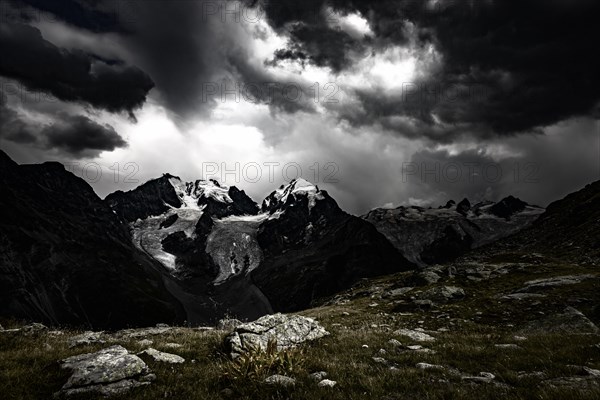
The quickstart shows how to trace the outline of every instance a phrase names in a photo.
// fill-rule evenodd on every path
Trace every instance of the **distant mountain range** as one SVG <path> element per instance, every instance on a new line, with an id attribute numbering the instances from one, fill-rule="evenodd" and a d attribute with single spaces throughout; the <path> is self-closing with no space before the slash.
<path id="1" fill-rule="evenodd" d="M 448 262 L 471 250 L 512 234 L 528 226 L 544 212 L 543 208 L 527 204 L 519 199 L 509 196 L 496 203 L 487 201 L 472 205 L 466 198 L 457 204 L 450 200 L 445 206 L 437 208 L 426 208 L 414 206 L 402 206 L 392 209 L 377 208 L 362 217 L 376 226 L 407 259 L 418 265 L 424 265 Z"/>
<path id="2" fill-rule="evenodd" d="M 300 178 L 271 192 L 258 206 L 244 191 L 209 180 L 186 182 L 168 173 L 127 192 L 118 191 L 101 200 L 89 185 L 57 163 L 18 165 L 0 151 L 0 229 L 0 315 L 58 324 L 79 325 L 102 329 L 152 325 L 159 322 L 201 324 L 211 323 L 227 314 L 250 320 L 275 311 L 292 312 L 312 306 L 316 301 L 346 289 L 361 279 L 415 269 L 424 265 L 449 261 L 480 247 L 475 254 L 506 247 L 524 245 L 556 247 L 573 254 L 598 260 L 599 182 L 544 209 L 509 196 L 497 203 L 485 202 L 472 205 L 466 200 L 436 208 L 406 207 L 373 210 L 360 218 L 344 212 L 326 191 Z M 484 245 L 498 241 L 494 247 Z"/>

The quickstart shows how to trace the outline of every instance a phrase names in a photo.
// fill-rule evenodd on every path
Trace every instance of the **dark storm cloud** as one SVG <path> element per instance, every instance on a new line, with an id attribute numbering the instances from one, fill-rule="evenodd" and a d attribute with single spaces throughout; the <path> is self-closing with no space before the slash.
<path id="1" fill-rule="evenodd" d="M 294 22 L 301 22 L 304 35 L 291 35 L 294 40 L 289 49 L 281 49 L 279 58 L 294 58 L 302 54 L 313 64 L 346 67 L 348 63 L 333 64 L 351 49 L 347 46 L 340 46 L 331 51 L 332 44 L 339 43 L 339 39 L 321 33 L 329 28 L 323 11 L 325 4 L 342 13 L 357 11 L 367 18 L 376 37 L 376 47 L 392 44 L 404 45 L 407 41 L 405 26 L 409 22 L 415 25 L 418 46 L 432 42 L 443 56 L 444 66 L 439 74 L 418 83 L 430 87 L 456 85 L 482 85 L 486 94 L 474 100 L 445 102 L 426 102 L 414 107 L 407 107 L 399 98 L 383 97 L 377 91 L 359 93 L 362 109 L 356 114 L 341 116 L 357 124 L 385 123 L 389 117 L 416 116 L 425 124 L 421 129 L 427 137 L 433 124 L 432 113 L 443 123 L 454 126 L 468 123 L 473 132 L 504 134 L 527 131 L 550 125 L 574 116 L 589 115 L 600 100 L 600 54 L 595 50 L 600 32 L 600 3 L 590 0 L 581 0 L 572 2 L 531 0 L 479 1 L 458 0 L 434 2 L 418 1 L 382 1 L 342 0 L 301 2 L 283 0 L 268 3 L 265 7 L 270 23 L 277 29 L 284 29 Z M 454 127 L 447 131 L 452 136 Z"/>
<path id="2" fill-rule="evenodd" d="M 6 106 L 3 93 L 0 97 L 0 137 L 17 143 L 28 144 L 34 143 L 38 140 L 35 134 L 35 129 L 28 123 L 19 117 L 18 113 L 12 109 Z"/>
<path id="3" fill-rule="evenodd" d="M 361 47 L 360 42 L 354 39 L 345 32 L 331 29 L 325 26 L 310 27 L 305 25 L 299 25 L 290 29 L 291 45 L 291 49 L 279 49 L 275 54 L 274 61 L 291 60 L 305 62 L 309 62 L 320 67 L 331 67 L 333 71 L 338 72 L 351 64 L 351 60 L 348 53 L 352 50 L 357 50 Z"/>
<path id="4" fill-rule="evenodd" d="M 101 125 L 85 116 L 79 115 L 70 115 L 64 112 L 44 117 L 52 122 L 42 124 L 29 120 L 21 115 L 15 110 L 9 107 L 4 100 L 0 98 L 0 138 L 16 143 L 23 144 L 47 150 L 52 150 L 74 158 L 93 157 L 104 151 L 110 151 L 127 146 L 127 144 L 110 125 L 106 124 Z"/>
<path id="5" fill-rule="evenodd" d="M 241 82 L 238 89 L 241 93 L 239 97 L 256 104 L 263 104 L 268 105 L 273 112 L 282 111 L 291 114 L 301 111 L 308 112 L 314 112 L 314 95 L 308 84 L 300 82 L 280 82 L 274 77 L 263 70 L 244 61 L 244 54 L 235 51 L 228 56 L 228 60 L 235 77 Z M 225 90 L 233 88 L 235 83 L 227 80 L 217 83 L 217 94 L 225 92 Z"/>
<path id="6" fill-rule="evenodd" d="M 153 83 L 147 74 L 135 67 L 114 64 L 108 65 L 81 51 L 61 49 L 44 39 L 38 29 L 23 24 L 8 23 L 0 25 L 0 46 L 2 53 L 0 60 L 0 75 L 17 80 L 31 90 L 48 92 L 60 100 L 79 102 L 113 112 L 126 111 L 131 113 L 145 102 L 148 91 L 153 87 Z"/>
<path id="7" fill-rule="evenodd" d="M 112 151 L 118 148 L 125 147 L 127 144 L 118 134 L 113 127 L 107 124 L 101 125 L 84 116 L 72 116 L 64 115 L 54 123 L 46 127 L 42 131 L 42 135 L 46 138 L 48 147 L 61 150 L 75 156 L 79 156 L 85 154 L 89 156 L 92 153 L 99 153 L 102 151 Z"/>
<path id="8" fill-rule="evenodd" d="M 127 10 L 126 5 L 128 0 L 114 0 L 104 3 L 91 0 L 63 0 L 59 1 L 37 0 L 0 0 L 4 7 L 4 12 L 8 12 L 9 9 L 18 14 L 27 21 L 32 22 L 36 22 L 46 20 L 55 22 L 57 17 L 69 24 L 81 27 L 94 32 L 100 32 L 123 31 L 124 27 L 119 22 L 118 16 Z"/>

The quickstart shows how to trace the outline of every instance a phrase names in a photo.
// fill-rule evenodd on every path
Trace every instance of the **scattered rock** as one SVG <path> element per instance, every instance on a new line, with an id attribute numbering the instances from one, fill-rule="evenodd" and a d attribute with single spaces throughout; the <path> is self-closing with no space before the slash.
<path id="1" fill-rule="evenodd" d="M 25 326 L 20 329 L 21 333 L 22 332 L 27 336 L 36 334 L 44 331 L 48 331 L 48 327 L 40 323 L 34 323 Z"/>
<path id="2" fill-rule="evenodd" d="M 226 318 L 218 321 L 217 326 L 216 324 L 216 329 L 221 330 L 228 331 L 232 331 L 239 326 L 243 324 L 243 322 L 237 319 L 233 318 Z"/>
<path id="3" fill-rule="evenodd" d="M 163 324 L 156 324 L 161 326 L 156 327 L 135 329 L 127 329 L 116 332 L 114 335 L 115 338 L 126 340 L 133 339 L 143 338 L 147 336 L 162 335 L 174 329 L 170 327 L 166 326 L 162 326 Z"/>
<path id="4" fill-rule="evenodd" d="M 391 347 L 395 347 L 396 348 L 402 346 L 402 343 L 399 341 L 395 339 L 391 339 L 387 342 Z"/>
<path id="5" fill-rule="evenodd" d="M 176 349 L 183 347 L 181 344 L 175 343 L 168 343 L 164 344 L 164 346 L 165 348 Z"/>
<path id="6" fill-rule="evenodd" d="M 427 342 L 431 341 L 435 341 L 435 338 L 425 333 L 414 330 L 404 329 L 400 329 L 396 331 L 395 330 L 394 334 L 408 337 L 413 340 L 418 341 Z"/>
<path id="7" fill-rule="evenodd" d="M 600 377 L 600 370 L 594 369 L 584 366 L 583 368 L 584 372 L 588 373 L 590 376 L 599 377 Z"/>
<path id="8" fill-rule="evenodd" d="M 278 313 L 279 314 L 267 315 L 253 322 L 240 325 L 224 340 L 233 358 L 253 347 L 259 347 L 266 350 L 267 345 L 270 340 L 275 340 L 279 350 L 296 346 L 307 341 L 315 340 L 330 335 L 318 322 L 311 318 L 295 315 L 286 315 Z"/>
<path id="9" fill-rule="evenodd" d="M 348 316 L 351 314 L 347 312 L 342 312 L 342 315 L 344 316 Z"/>
<path id="10" fill-rule="evenodd" d="M 148 347 L 152 345 L 153 343 L 153 341 L 148 339 L 143 339 L 139 341 L 138 340 L 137 344 L 142 347 Z"/>
<path id="11" fill-rule="evenodd" d="M 333 388 L 337 383 L 338 382 L 331 380 L 325 379 L 321 381 L 318 384 L 319 387 L 324 387 Z"/>
<path id="12" fill-rule="evenodd" d="M 423 346 L 419 345 L 410 345 L 405 347 L 408 349 L 411 350 L 419 350 L 423 349 Z"/>
<path id="13" fill-rule="evenodd" d="M 383 295 L 384 298 L 391 298 L 391 299 L 399 297 L 413 290 L 415 288 L 413 287 L 403 287 L 401 288 L 393 289 L 386 292 Z"/>
<path id="14" fill-rule="evenodd" d="M 153 348 L 149 348 L 138 354 L 146 354 L 152 357 L 155 361 L 176 364 L 184 363 L 185 359 L 177 355 L 161 352 Z"/>
<path id="15" fill-rule="evenodd" d="M 71 337 L 68 342 L 70 348 L 76 347 L 82 345 L 89 345 L 95 343 L 105 343 L 105 340 L 101 339 L 103 332 L 86 331 L 82 334 Z"/>
<path id="16" fill-rule="evenodd" d="M 273 375 L 271 376 L 270 376 L 265 379 L 265 383 L 269 385 L 275 385 L 279 386 L 290 387 L 295 386 L 296 380 L 292 378 L 286 376 L 280 375 Z"/>
<path id="17" fill-rule="evenodd" d="M 169 328 L 170 326 L 168 324 L 162 323 L 158 323 L 154 326 L 157 328 Z"/>
<path id="18" fill-rule="evenodd" d="M 520 347 L 518 345 L 514 344 L 495 344 L 496 349 L 497 348 L 506 349 L 520 349 Z"/>
<path id="19" fill-rule="evenodd" d="M 431 364 L 421 362 L 423 363 L 420 363 L 416 364 L 416 367 L 423 370 L 434 369 L 439 369 L 437 370 L 444 369 L 445 369 L 445 367 L 440 365 Z"/>
<path id="20" fill-rule="evenodd" d="M 479 376 L 492 380 L 496 378 L 494 374 L 487 372 L 480 372 Z"/>
<path id="21" fill-rule="evenodd" d="M 461 300 L 465 297 L 465 293 L 463 289 L 455 286 L 438 286 L 440 287 L 435 287 L 420 293 L 417 296 L 418 299 L 423 300 L 428 300 L 440 303 L 444 303 Z"/>
<path id="22" fill-rule="evenodd" d="M 377 307 L 380 305 L 377 303 L 373 303 L 368 306 L 373 308 L 375 307 Z"/>
<path id="23" fill-rule="evenodd" d="M 310 374 L 309 377 L 313 380 L 319 382 L 323 380 L 328 376 L 327 372 L 323 371 L 318 371 L 320 372 L 315 372 Z"/>
<path id="24" fill-rule="evenodd" d="M 533 321 L 528 324 L 522 329 L 522 333 L 558 333 L 579 334 L 596 333 L 600 332 L 599 328 L 583 314 L 577 310 L 571 307 L 566 307 L 562 314 L 554 314 L 540 320 Z"/>
<path id="25" fill-rule="evenodd" d="M 368 345 L 364 344 L 361 346 L 363 349 L 367 349 L 370 347 Z"/>
<path id="26" fill-rule="evenodd" d="M 372 357 L 372 360 L 377 363 L 382 364 L 386 364 L 388 363 L 386 359 L 381 357 Z"/>
<path id="27" fill-rule="evenodd" d="M 153 377 L 149 372 L 147 365 L 138 357 L 129 353 L 124 347 L 117 345 L 94 353 L 83 354 L 67 358 L 61 361 L 61 368 L 71 370 L 72 374 L 58 394 L 65 395 L 92 393 L 97 393 L 107 396 L 123 393 L 133 388 L 150 384 Z"/>

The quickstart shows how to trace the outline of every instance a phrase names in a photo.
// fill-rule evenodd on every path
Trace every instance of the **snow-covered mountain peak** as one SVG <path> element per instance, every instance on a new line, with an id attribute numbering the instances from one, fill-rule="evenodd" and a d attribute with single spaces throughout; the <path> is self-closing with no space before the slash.
<path id="1" fill-rule="evenodd" d="M 186 182 L 177 177 L 169 177 L 169 181 L 183 204 L 183 207 L 199 209 L 199 200 L 212 198 L 213 199 L 223 203 L 232 203 L 233 201 L 229 194 L 229 187 L 219 184 L 219 182 L 213 179 L 207 180 L 197 180 L 194 182 Z"/>

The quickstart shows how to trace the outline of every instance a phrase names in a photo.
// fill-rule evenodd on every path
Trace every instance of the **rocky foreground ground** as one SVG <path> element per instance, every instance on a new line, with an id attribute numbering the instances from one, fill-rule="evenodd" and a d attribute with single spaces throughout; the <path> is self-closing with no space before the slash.
<path id="1" fill-rule="evenodd" d="M 250 323 L 243 323 L 234 319 L 224 320 L 215 327 L 172 327 L 164 325 L 113 332 L 97 332 L 52 328 L 37 324 L 24 325 L 9 321 L 0 332 L 0 391 L 3 399 L 98 398 L 109 396 L 120 399 L 382 399 L 600 399 L 600 334 L 597 326 L 600 274 L 588 265 L 580 266 L 546 258 L 538 254 L 511 255 L 510 259 L 435 266 L 416 273 L 405 273 L 361 282 L 352 289 L 329 299 L 321 305 L 295 315 L 273 314 Z"/>

